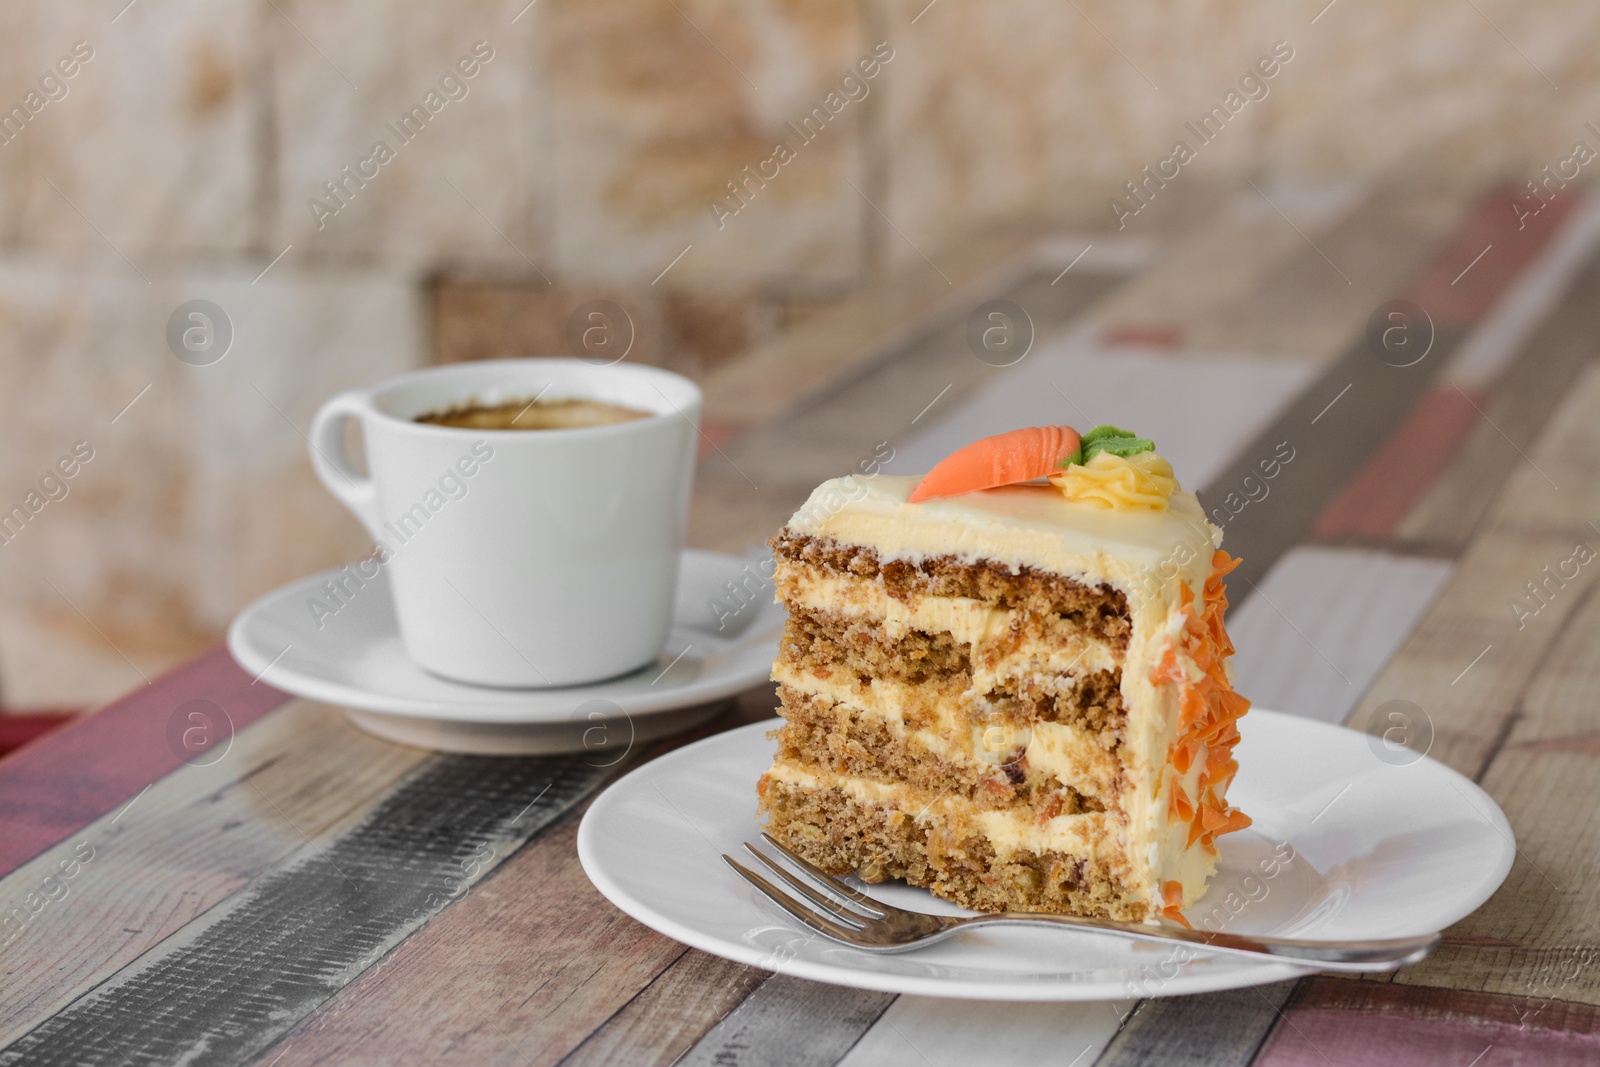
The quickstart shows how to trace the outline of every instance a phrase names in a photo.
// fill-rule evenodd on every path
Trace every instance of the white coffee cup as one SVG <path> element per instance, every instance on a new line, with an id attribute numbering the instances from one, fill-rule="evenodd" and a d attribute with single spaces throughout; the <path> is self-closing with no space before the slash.
<path id="1" fill-rule="evenodd" d="M 330 398 L 315 415 L 310 435 L 312 463 L 324 485 L 354 513 L 375 540 L 390 584 L 401 638 L 409 658 L 433 673 L 468 683 L 510 687 L 562 686 L 596 681 L 638 669 L 658 656 L 666 641 L 693 474 L 701 393 L 690 380 L 665 370 L 629 364 L 598 366 L 571 359 L 516 359 L 455 364 L 420 371 Z M 482 430 L 418 423 L 416 417 L 470 404 L 493 405 L 538 397 L 600 400 L 650 412 L 650 417 L 615 424 L 568 429 Z M 360 423 L 368 474 L 358 473 L 344 452 L 342 428 L 350 418 Z"/>

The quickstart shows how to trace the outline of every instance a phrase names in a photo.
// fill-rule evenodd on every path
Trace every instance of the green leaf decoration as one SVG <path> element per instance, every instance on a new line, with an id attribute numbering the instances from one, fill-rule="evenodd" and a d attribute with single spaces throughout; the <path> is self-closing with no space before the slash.
<path id="1" fill-rule="evenodd" d="M 1082 435 L 1079 449 L 1061 462 L 1060 466 L 1064 468 L 1073 464 L 1085 465 L 1100 451 L 1124 458 L 1140 453 L 1154 450 L 1154 443 L 1149 439 L 1136 436 L 1132 432 L 1110 425 L 1099 425 Z"/>

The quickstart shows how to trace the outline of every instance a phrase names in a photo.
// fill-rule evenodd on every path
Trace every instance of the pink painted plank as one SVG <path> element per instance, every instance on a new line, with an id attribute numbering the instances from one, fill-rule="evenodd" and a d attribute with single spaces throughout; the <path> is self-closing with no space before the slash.
<path id="1" fill-rule="evenodd" d="M 1520 219 L 1517 207 L 1525 198 L 1506 188 L 1486 194 L 1450 243 L 1431 262 L 1404 295 L 1427 311 L 1437 326 L 1469 326 L 1480 320 L 1551 238 L 1581 198 L 1575 188 L 1558 195 L 1536 214 Z"/>
<path id="2" fill-rule="evenodd" d="M 76 717 L 76 713 L 63 711 L 18 713 L 10 710 L 0 711 L 0 755 L 14 751 L 72 722 Z"/>
<path id="3" fill-rule="evenodd" d="M 1133 346 L 1177 349 L 1182 339 L 1182 332 L 1180 327 L 1148 324 L 1121 324 L 1109 326 L 1103 334 L 1103 343 L 1107 346 Z"/>
<path id="4" fill-rule="evenodd" d="M 1430 390 L 1341 492 L 1322 510 L 1313 527 L 1313 537 L 1325 540 L 1355 539 L 1384 540 L 1392 536 L 1405 516 L 1440 475 L 1465 440 L 1479 416 L 1474 404 L 1482 406 L 1483 395 L 1469 396 L 1453 387 Z"/>
<path id="5" fill-rule="evenodd" d="M 1304 981 L 1252 1067 L 1325 1067 L 1329 1062 L 1345 1067 L 1403 1067 L 1427 1064 L 1480 1064 L 1484 1067 L 1559 1067 L 1600 1064 L 1600 1009 L 1572 1003 L 1432 988 L 1319 977 Z"/>
<path id="6" fill-rule="evenodd" d="M 742 431 L 743 427 L 731 422 L 711 420 L 703 420 L 700 426 L 700 439 L 697 449 L 697 455 L 703 457 L 734 438 Z"/>
<path id="7" fill-rule="evenodd" d="M 191 701 L 207 701 L 223 710 L 236 732 L 290 699 L 288 695 L 252 678 L 235 663 L 225 648 L 219 645 L 93 714 L 84 717 L 15 752 L 0 761 L 0 876 L 10 871 L 137 795 L 143 788 L 181 765 L 182 748 L 169 742 L 169 723 L 187 721 L 180 707 Z"/>

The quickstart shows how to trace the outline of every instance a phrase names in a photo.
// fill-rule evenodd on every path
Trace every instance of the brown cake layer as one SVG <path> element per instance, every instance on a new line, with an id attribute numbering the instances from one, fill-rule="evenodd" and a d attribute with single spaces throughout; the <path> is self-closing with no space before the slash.
<path id="1" fill-rule="evenodd" d="M 838 671 L 866 678 L 887 678 L 915 684 L 944 681 L 958 692 L 970 687 L 970 644 L 956 641 L 949 633 L 931 635 L 912 630 L 897 638 L 888 638 L 881 625 L 832 613 L 814 612 L 792 607 L 780 645 L 779 658 L 826 680 Z"/>
<path id="2" fill-rule="evenodd" d="M 1135 921 L 1145 919 L 1148 908 L 1143 902 L 1129 899 L 1125 880 L 1111 864 L 1061 853 L 1020 851 L 1001 859 L 982 834 L 928 819 L 919 820 L 891 806 L 861 803 L 837 789 L 803 787 L 763 778 L 761 808 L 768 813 L 768 833 L 835 876 L 854 872 L 870 883 L 899 878 L 960 905 L 979 911 L 1011 910 L 1065 912 Z"/>
<path id="3" fill-rule="evenodd" d="M 904 560 L 881 561 L 875 549 L 797 533 L 784 529 L 769 542 L 777 556 L 867 581 L 881 578 L 888 593 L 904 601 L 913 594 L 967 598 L 1036 616 L 1054 616 L 1067 620 L 1120 651 L 1125 651 L 1132 627 L 1125 594 L 1104 585 L 1090 586 L 1051 572 L 1023 566 L 1015 573 L 996 561 L 964 562 L 953 556 L 932 557 L 915 564 Z"/>
<path id="4" fill-rule="evenodd" d="M 1061 783 L 1052 776 L 1028 765 L 1023 745 L 1011 749 L 981 750 L 975 758 L 948 759 L 913 736 L 900 736 L 889 721 L 822 695 L 805 693 L 785 684 L 778 686 L 785 726 L 778 731 L 778 762 L 791 764 L 821 776 L 836 774 L 890 783 L 904 783 L 933 797 L 959 796 L 998 810 L 1013 810 L 1040 817 L 1104 810 L 1105 804 Z"/>
<path id="5" fill-rule="evenodd" d="M 1121 670 L 1104 670 L 1073 679 L 1050 679 L 1048 686 L 1037 682 L 1023 686 L 1020 692 L 1015 688 L 1000 688 L 985 694 L 984 699 L 1002 714 L 1029 722 L 1057 722 L 1100 735 L 1105 747 L 1114 747 L 1123 736 L 1126 724 L 1126 711 L 1121 691 Z"/>

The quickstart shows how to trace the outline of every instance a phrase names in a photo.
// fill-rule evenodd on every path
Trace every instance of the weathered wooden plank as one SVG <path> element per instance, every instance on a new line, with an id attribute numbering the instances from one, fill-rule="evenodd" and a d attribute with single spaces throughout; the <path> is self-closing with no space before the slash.
<path id="1" fill-rule="evenodd" d="M 737 1067 L 741 1065 L 783 1065 L 787 1067 L 834 1067 L 895 1000 L 895 995 L 816 983 L 776 974 L 761 984 L 742 1004 L 720 1022 L 679 1061 L 679 1067 Z"/>
<path id="2" fill-rule="evenodd" d="M 352 729 L 334 709 L 298 700 L 239 733 L 225 756 L 210 766 L 188 766 L 157 781 L 149 790 L 23 865 L 0 883 L 0 1045 L 99 984 L 306 843 L 306 837 L 323 838 L 351 824 L 427 754 L 381 743 Z"/>
<path id="3" fill-rule="evenodd" d="M 1427 989 L 1326 977 L 1305 979 L 1256 1062 L 1257 1067 L 1324 1067 L 1331 1062 L 1346 1067 L 1389 1067 L 1393 1064 L 1538 1064 L 1542 1067 L 1575 1067 L 1600 1062 L 1600 1013 L 1591 1007 L 1439 989 Z"/>
<path id="4" fill-rule="evenodd" d="M 563 1060 L 559 1067 L 607 1067 L 614 1064 L 665 1067 L 675 1062 L 769 976 L 764 972 L 694 950 L 685 950 L 681 956 Z"/>
<path id="5" fill-rule="evenodd" d="M 1242 1067 L 1250 1062 L 1295 987 L 1294 980 L 1267 985 L 1192 996 L 1146 1000 L 1140 1003 L 1095 1062 L 1097 1067 L 1130 1067 L 1134 1065 L 1161 1064 L 1165 1067 Z"/>
<path id="6" fill-rule="evenodd" d="M 83 718 L 0 761 L 0 812 L 6 832 L 0 835 L 0 875 L 5 874 L 132 798 L 150 783 L 182 764 L 168 741 L 167 722 L 187 700 L 205 699 L 219 706 L 232 721 L 233 729 L 241 730 L 290 698 L 285 694 L 253 679 L 235 664 L 224 647 L 218 646 L 92 715 Z"/>
<path id="7" fill-rule="evenodd" d="M 574 757 L 504 758 L 428 756 L 352 828 L 325 842 L 307 840 L 277 865 L 0 1051 L 0 1063 L 70 1063 L 175 1062 L 199 1056 L 215 1064 L 246 1063 L 409 936 L 490 869 L 615 772 Z"/>
<path id="8" fill-rule="evenodd" d="M 845 1057 L 837 1067 L 968 1067 L 972 1065 L 1049 1065 L 1053 1067 L 1090 1067 L 1099 1051 L 1117 1031 L 1134 1002 L 1125 1000 L 1069 1003 L 1018 1003 L 949 1000 L 917 996 L 900 996 Z"/>

